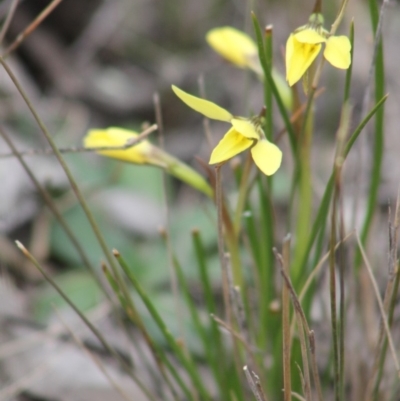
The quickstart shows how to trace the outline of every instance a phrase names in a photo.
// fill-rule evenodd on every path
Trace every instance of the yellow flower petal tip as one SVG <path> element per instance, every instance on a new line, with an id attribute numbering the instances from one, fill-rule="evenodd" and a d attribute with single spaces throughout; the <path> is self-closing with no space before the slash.
<path id="1" fill-rule="evenodd" d="M 248 67 L 253 68 L 254 60 L 258 54 L 258 50 L 256 45 L 250 36 L 232 27 L 226 26 L 224 27 L 215 28 L 206 33 L 206 40 L 213 49 L 224 58 L 239 67 L 243 68 Z"/>
<path id="2" fill-rule="evenodd" d="M 221 107 L 210 101 L 200 98 L 196 97 L 185 92 L 176 86 L 172 85 L 172 89 L 174 92 L 183 102 L 196 111 L 202 114 L 208 118 L 222 121 L 229 122 L 233 117 L 231 113 Z"/>
<path id="3" fill-rule="evenodd" d="M 351 61 L 351 44 L 349 39 L 345 36 L 329 36 L 329 32 L 322 27 L 323 19 L 322 14 L 314 14 L 310 17 L 309 24 L 299 28 L 292 33 L 287 40 L 286 49 L 286 79 L 290 86 L 299 81 L 309 68 L 318 55 L 323 44 L 325 44 L 324 55 L 325 59 L 336 68 L 343 69 L 349 68 Z"/>
<path id="4" fill-rule="evenodd" d="M 265 175 L 269 176 L 274 174 L 279 168 L 281 164 L 282 160 L 282 152 L 277 146 L 270 142 L 264 139 L 259 141 L 251 150 L 253 160 L 257 166 Z"/>

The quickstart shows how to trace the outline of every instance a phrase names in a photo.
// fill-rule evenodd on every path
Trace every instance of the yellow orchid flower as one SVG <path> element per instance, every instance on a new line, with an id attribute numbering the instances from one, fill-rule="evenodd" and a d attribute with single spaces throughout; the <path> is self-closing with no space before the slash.
<path id="1" fill-rule="evenodd" d="M 250 36 L 232 27 L 227 26 L 223 27 L 215 28 L 206 33 L 206 40 L 213 49 L 223 57 L 240 68 L 249 68 L 253 69 L 257 72 L 261 73 L 261 68 L 258 61 L 258 48 Z"/>
<path id="2" fill-rule="evenodd" d="M 262 172 L 267 175 L 271 175 L 275 173 L 281 165 L 282 153 L 278 147 L 267 140 L 261 128 L 259 118 L 248 119 L 234 116 L 229 112 L 216 104 L 207 100 L 196 97 L 185 92 L 172 84 L 173 91 L 183 102 L 196 111 L 211 119 L 230 122 L 232 126 L 214 149 L 210 158 L 209 164 L 219 164 L 226 161 L 249 148 L 255 163 Z"/>
<path id="3" fill-rule="evenodd" d="M 228 61 L 240 68 L 248 68 L 255 72 L 260 79 L 264 80 L 264 74 L 258 56 L 258 47 L 251 37 L 238 29 L 228 26 L 214 28 L 206 34 L 206 40 L 212 49 Z M 271 73 L 281 98 L 287 108 L 290 109 L 292 105 L 292 93 L 287 83 L 282 75 L 273 67 Z"/>
<path id="4" fill-rule="evenodd" d="M 349 68 L 351 61 L 351 44 L 349 38 L 345 36 L 330 36 L 328 31 L 323 28 L 323 16 L 319 13 L 315 13 L 311 15 L 308 24 L 295 30 L 288 38 L 286 46 L 286 78 L 290 86 L 294 85 L 305 73 L 319 54 L 323 43 L 325 44 L 324 55 L 325 59 L 336 68 L 343 69 Z"/>
<path id="5" fill-rule="evenodd" d="M 211 198 L 213 197 L 213 190 L 203 177 L 190 167 L 165 151 L 146 140 L 142 141 L 126 149 L 96 150 L 96 153 L 112 158 L 135 164 L 144 165 L 150 165 L 162 168 L 168 173 L 207 195 Z M 84 140 L 84 146 L 89 149 L 103 147 L 122 147 L 129 143 L 133 138 L 137 138 L 139 134 L 133 131 L 116 127 L 112 127 L 105 129 L 94 129 L 90 130 Z"/>
<path id="6" fill-rule="evenodd" d="M 138 143 L 126 149 L 106 150 L 98 150 L 97 153 L 105 156 L 136 164 L 143 164 L 154 165 L 160 167 L 165 167 L 165 164 L 159 158 L 155 157 L 155 148 L 148 140 L 143 140 Z M 90 129 L 84 139 L 84 144 L 85 148 L 110 147 L 124 147 L 132 138 L 136 138 L 140 135 L 133 131 L 116 127 L 112 127 L 105 129 Z"/>

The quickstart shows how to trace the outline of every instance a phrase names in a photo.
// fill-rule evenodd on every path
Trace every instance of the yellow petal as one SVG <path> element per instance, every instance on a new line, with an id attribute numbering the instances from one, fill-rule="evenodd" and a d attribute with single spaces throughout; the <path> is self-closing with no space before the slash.
<path id="1" fill-rule="evenodd" d="M 322 43 L 326 41 L 326 38 L 319 33 L 315 30 L 313 29 L 308 28 L 300 30 L 293 34 L 295 39 L 298 41 L 302 43 L 315 44 Z"/>
<path id="2" fill-rule="evenodd" d="M 335 67 L 341 69 L 345 69 L 349 68 L 351 61 L 351 53 L 350 55 L 351 48 L 351 44 L 349 38 L 345 36 L 332 36 L 326 41 L 326 46 L 324 52 L 324 57 Z"/>
<path id="3" fill-rule="evenodd" d="M 257 139 L 257 141 L 260 137 L 259 133 L 257 131 L 255 126 L 251 121 L 247 119 L 243 119 L 233 118 L 231 121 L 232 126 L 242 135 L 247 138 L 252 139 Z"/>
<path id="4" fill-rule="evenodd" d="M 104 130 L 96 129 L 90 130 L 84 140 L 84 145 L 86 148 L 107 147 L 113 147 L 124 146 L 129 139 L 139 136 L 136 132 L 119 128 L 113 127 Z M 128 162 L 139 164 L 149 163 L 149 155 L 151 154 L 152 146 L 149 142 L 145 140 L 127 149 L 119 150 L 114 150 L 96 151 L 96 153 L 109 157 L 114 158 Z"/>
<path id="5" fill-rule="evenodd" d="M 228 111 L 219 106 L 214 103 L 207 100 L 196 97 L 185 92 L 172 84 L 172 89 L 177 96 L 185 103 L 190 107 L 196 111 L 211 119 L 219 120 L 228 122 L 234 117 Z"/>
<path id="6" fill-rule="evenodd" d="M 246 67 L 254 65 L 254 60 L 258 54 L 258 50 L 256 45 L 252 39 L 246 34 L 234 28 L 226 26 L 228 27 L 215 28 L 209 31 L 206 36 L 206 39 L 209 45 L 218 53 L 223 57 L 232 63 L 240 67 Z"/>
<path id="7" fill-rule="evenodd" d="M 293 57 L 294 47 L 294 38 L 293 34 L 291 34 L 288 39 L 286 45 L 286 53 L 285 55 L 286 69 L 287 74 L 286 78 L 288 82 L 289 80 L 289 76 L 288 78 L 292 57 Z"/>
<path id="8" fill-rule="evenodd" d="M 255 163 L 262 172 L 268 176 L 273 174 L 277 171 L 281 164 L 282 158 L 282 153 L 280 149 L 275 145 L 266 140 L 260 140 L 255 146 L 251 148 L 252 157 Z"/>
<path id="9" fill-rule="evenodd" d="M 235 130 L 235 128 L 231 128 L 225 135 L 214 149 L 211 155 L 210 159 L 209 164 L 217 164 L 226 161 L 247 149 L 252 145 L 254 141 L 245 137 Z"/>
<path id="10" fill-rule="evenodd" d="M 305 72 L 310 66 L 317 56 L 321 48 L 321 44 L 316 44 L 302 43 L 296 40 L 297 33 L 296 35 L 290 35 L 290 36 L 287 42 L 287 47 L 289 47 L 286 52 L 288 58 L 286 61 L 286 65 L 287 73 L 286 77 L 288 82 L 290 86 L 294 85 L 304 74 Z"/>

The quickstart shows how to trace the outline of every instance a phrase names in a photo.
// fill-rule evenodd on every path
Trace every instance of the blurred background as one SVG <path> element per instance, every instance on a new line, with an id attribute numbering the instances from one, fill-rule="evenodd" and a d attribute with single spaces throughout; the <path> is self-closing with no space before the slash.
<path id="1" fill-rule="evenodd" d="M 60 148 L 80 146 L 88 129 L 118 126 L 140 131 L 143 123 L 155 123 L 154 96 L 159 96 L 163 119 L 163 136 L 166 150 L 204 174 L 199 158 L 207 161 L 210 150 L 204 137 L 202 118 L 178 100 L 169 87 L 174 84 L 194 94 L 199 94 L 199 82 L 203 84 L 208 98 L 237 115 L 257 114 L 262 106 L 263 88 L 253 74 L 230 65 L 208 47 L 204 36 L 210 28 L 228 25 L 242 30 L 254 37 L 250 12 L 254 11 L 262 25 L 273 24 L 275 68 L 284 76 L 284 47 L 290 31 L 306 23 L 313 6 L 313 0 L 203 0 L 64 0 L 6 60 L 18 78 Z M 94 373 L 82 353 L 70 344 L 58 345 L 44 328 L 48 323 L 56 331 L 58 320 L 50 304 L 62 308 L 62 302 L 15 247 L 14 240 L 18 239 L 26 245 L 83 311 L 101 305 L 102 295 L 59 225 L 53 219 L 31 181 L 15 158 L 5 156 L 11 152 L 8 146 L 0 140 L 0 388 L 8 389 L 9 393 L 0 391 L 0 400 L 14 394 L 8 386 L 26 377 L 27 383 L 19 399 L 56 400 L 111 399 L 113 394 L 100 374 Z M 143 283 L 154 291 L 156 302 L 174 320 L 166 250 L 158 231 L 169 221 L 172 239 L 186 274 L 192 275 L 190 233 L 193 228 L 201 230 L 214 260 L 216 284 L 219 276 L 216 249 L 215 217 L 212 204 L 193 190 L 172 179 L 164 185 L 162 172 L 154 168 L 129 165 L 88 153 L 68 153 L 65 158 L 88 201 L 110 247 L 119 249 L 132 264 Z M 398 132 L 400 114 L 399 65 L 400 10 L 397 1 L 388 6 L 384 22 L 387 87 L 390 97 L 386 105 L 386 148 L 380 198 L 382 211 L 386 214 L 388 201 L 394 202 L 400 183 L 400 143 Z M 94 265 L 100 270 L 101 252 L 59 165 L 54 156 L 38 154 L 24 157 L 37 178 L 50 194 L 75 232 Z M 343 71 L 325 68 L 322 80 L 325 90 L 318 100 L 315 142 L 313 157 L 317 196 L 320 192 L 331 170 L 334 137 L 342 100 Z M 1 67 L 0 72 L 0 124 L 20 150 L 48 148 L 46 141 L 13 83 Z M 355 48 L 352 99 L 354 122 L 358 122 L 370 67 L 373 41 L 366 1 L 351 0 L 339 30 L 340 34 L 348 34 L 350 21 L 355 19 Z M 348 193 L 367 190 L 368 170 L 360 161 L 369 159 L 371 143 L 367 131 L 347 163 Z M 2 44 L 5 49 L 50 2 L 43 0 L 20 0 Z M 277 176 L 278 199 L 283 209 L 289 198 L 288 173 L 292 161 L 286 159 Z M 123 349 L 126 342 L 100 308 L 99 319 L 105 332 Z M 322 4 L 327 28 L 333 23 L 340 1 L 327 1 Z M 215 142 L 225 133 L 226 125 L 212 122 L 211 127 Z M 13 1 L 3 0 L 0 4 L 0 19 L 4 20 Z M 77 323 L 72 313 L 65 312 L 72 325 Z M 285 137 L 280 144 L 284 151 L 289 147 Z M 156 132 L 150 138 L 155 144 L 160 141 Z M 44 358 L 51 367 L 39 369 Z M 51 380 L 42 380 L 52 370 Z M 34 365 L 37 376 L 30 376 Z M 382 231 L 382 245 L 387 235 Z M 277 133 L 283 126 L 275 126 Z"/>

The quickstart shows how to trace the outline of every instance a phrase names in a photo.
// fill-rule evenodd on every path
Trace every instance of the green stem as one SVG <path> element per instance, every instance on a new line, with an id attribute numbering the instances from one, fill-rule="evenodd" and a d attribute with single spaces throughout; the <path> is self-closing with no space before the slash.
<path id="1" fill-rule="evenodd" d="M 339 388 L 339 360 L 338 337 L 337 317 L 336 312 L 336 286 L 335 263 L 336 228 L 336 192 L 335 190 L 332 208 L 331 225 L 331 230 L 330 251 L 329 258 L 330 292 L 331 318 L 332 335 L 333 343 L 334 371 L 334 382 L 335 400 L 339 401 L 339 397 L 340 393 Z"/>
<path id="2" fill-rule="evenodd" d="M 268 187 L 264 176 L 259 175 L 257 181 L 258 185 L 261 223 L 259 244 L 261 244 L 260 249 L 260 265 L 258 266 L 261 289 L 260 298 L 261 328 L 261 338 L 263 341 L 259 347 L 265 347 L 267 339 L 270 333 L 275 332 L 280 327 L 274 327 L 268 324 L 271 318 L 271 314 L 269 308 L 270 303 L 274 298 L 275 294 L 274 277 L 274 255 L 272 250 L 274 246 L 274 231 L 273 210 Z M 274 338 L 271 334 L 270 338 Z"/>
<path id="3" fill-rule="evenodd" d="M 243 217 L 243 211 L 245 206 L 248 193 L 249 185 L 249 177 L 253 163 L 250 153 L 248 153 L 245 162 L 242 174 L 241 175 L 239 187 L 237 204 L 234 219 L 234 230 L 236 238 L 238 238 L 240 233 L 242 217 Z"/>
<path id="4" fill-rule="evenodd" d="M 333 172 L 326 186 L 322 200 L 321 200 L 317 215 L 312 226 L 311 234 L 308 239 L 307 247 L 302 260 L 297 261 L 298 264 L 293 265 L 293 271 L 298 271 L 302 266 L 306 264 L 308 258 L 315 241 L 318 235 L 318 233 L 323 231 L 326 225 L 326 220 L 328 213 L 334 185 Z M 344 150 L 344 158 L 346 158 L 360 134 L 369 121 L 382 106 L 387 99 L 387 95 L 380 99 L 366 116 L 360 123 L 354 131 L 347 143 Z M 314 259 L 314 266 L 320 258 L 320 252 L 317 252 Z M 323 250 L 321 246 L 320 251 Z"/>
<path id="5" fill-rule="evenodd" d="M 384 147 L 384 108 L 380 108 L 376 113 L 375 118 L 375 126 L 373 150 L 371 178 L 368 194 L 367 208 L 360 237 L 364 247 L 367 241 L 377 201 L 379 185 L 381 180 L 381 171 Z M 386 0 L 382 3 L 381 14 L 379 12 L 377 3 L 373 0 L 369 0 L 369 4 L 373 30 L 375 35 L 376 57 L 373 57 L 372 65 L 375 65 L 375 75 L 374 79 L 375 85 L 375 101 L 377 102 L 384 96 L 385 84 L 385 74 L 384 67 L 383 48 L 381 36 L 381 26 L 383 10 Z M 355 265 L 358 269 L 362 260 L 361 252 L 358 250 L 355 257 Z"/>
<path id="6" fill-rule="evenodd" d="M 273 141 L 273 98 L 272 89 L 270 84 L 268 80 L 264 80 L 264 99 L 266 108 L 266 112 L 264 128 L 266 137 L 269 141 Z M 270 75 L 272 74 L 273 56 L 273 33 L 272 26 L 267 26 L 265 29 L 265 48 L 266 66 Z"/>
<path id="7" fill-rule="evenodd" d="M 312 193 L 311 156 L 313 129 L 313 102 L 314 92 L 312 89 L 306 111 L 302 134 L 300 138 L 299 155 L 299 198 L 297 214 L 296 243 L 294 257 L 294 266 L 298 267 L 293 272 L 293 279 L 296 285 L 306 266 L 297 262 L 304 259 L 304 255 L 306 251 L 310 232 L 309 227 L 309 222 L 311 218 L 312 204 Z"/>
<path id="8" fill-rule="evenodd" d="M 296 138 L 295 133 L 286 109 L 270 71 L 269 71 L 267 58 L 265 53 L 265 49 L 263 37 L 261 29 L 257 18 L 254 13 L 252 13 L 253 23 L 256 35 L 260 61 L 266 79 L 270 87 L 275 99 L 281 116 L 284 122 L 288 135 L 292 151 L 293 157 L 297 158 L 296 145 Z"/>
<path id="9" fill-rule="evenodd" d="M 183 392 L 185 392 L 185 385 L 181 380 L 175 368 L 167 358 L 163 349 L 156 343 L 152 340 L 140 316 L 129 292 L 126 293 L 120 286 L 105 265 L 103 265 L 103 271 L 106 278 L 118 299 L 119 299 L 121 306 L 134 325 L 137 326 L 149 348 L 154 359 L 154 361 L 162 376 L 174 397 L 175 401 L 179 399 L 176 391 L 170 378 L 166 373 L 165 366 L 170 370 L 172 378 L 173 376 L 177 382 L 181 387 Z M 156 372 L 152 372 L 152 368 L 146 363 L 146 367 L 151 375 L 153 380 L 157 380 Z M 138 347 L 138 352 L 140 352 L 144 363 L 145 359 L 142 347 Z"/>
<path id="10" fill-rule="evenodd" d="M 114 250 L 114 254 L 124 272 L 139 295 L 156 324 L 176 356 L 181 362 L 185 368 L 187 373 L 190 377 L 195 388 L 204 400 L 210 400 L 210 397 L 200 378 L 199 372 L 196 369 L 191 359 L 186 356 L 183 348 L 179 346 L 175 338 L 174 338 L 156 309 L 148 296 L 140 284 L 123 258 L 118 251 Z M 187 389 L 186 396 L 190 399 L 194 399 L 194 396 Z"/>

